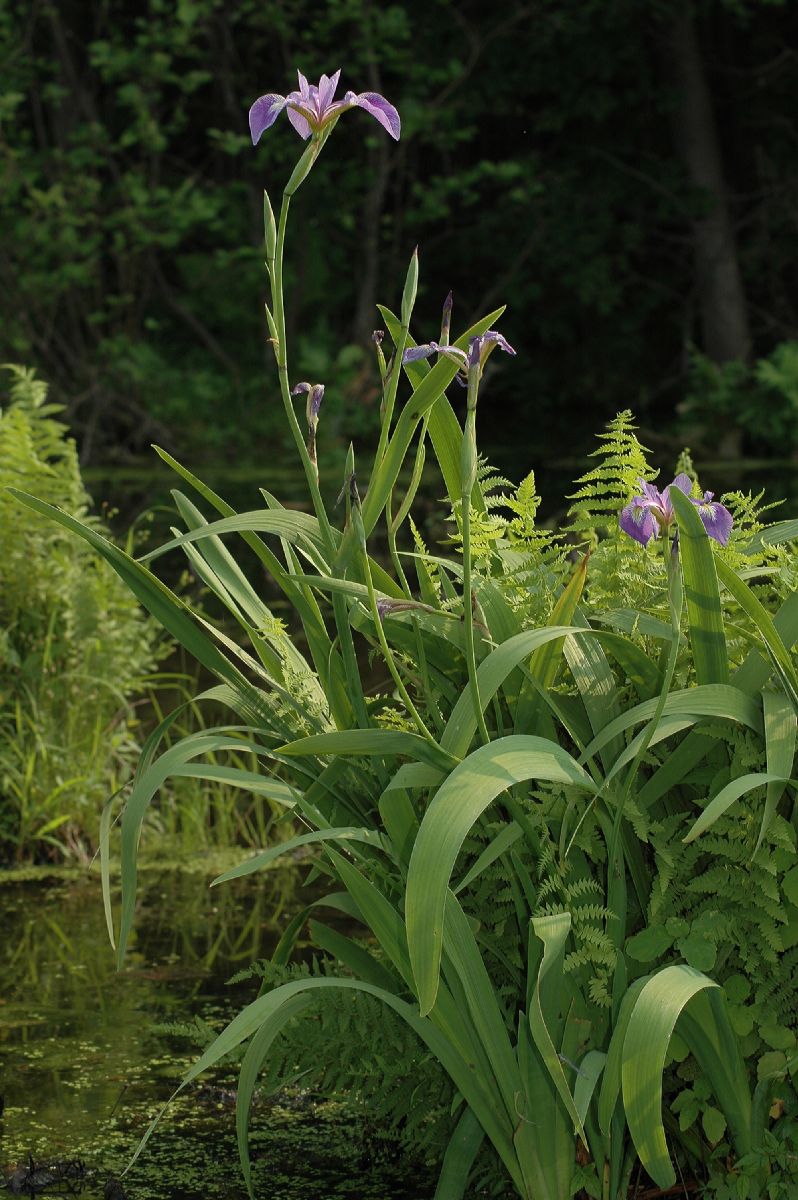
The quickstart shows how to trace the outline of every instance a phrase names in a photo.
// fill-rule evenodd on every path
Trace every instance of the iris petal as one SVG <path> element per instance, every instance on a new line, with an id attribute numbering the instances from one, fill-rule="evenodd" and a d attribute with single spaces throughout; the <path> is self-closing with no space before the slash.
<path id="1" fill-rule="evenodd" d="M 636 497 L 631 503 L 622 510 L 619 520 L 620 528 L 629 536 L 644 546 L 654 537 L 658 536 L 658 526 L 648 503 L 640 503 L 641 497 Z"/>
<path id="2" fill-rule="evenodd" d="M 323 111 L 329 107 L 333 100 L 340 76 L 340 68 L 329 77 L 323 74 L 320 79 L 318 87 L 318 91 L 320 104 Z"/>
<path id="3" fill-rule="evenodd" d="M 725 546 L 728 542 L 733 523 L 733 516 L 726 507 L 716 502 L 695 502 L 700 516 L 709 537 L 717 541 L 720 545 Z"/>
<path id="4" fill-rule="evenodd" d="M 399 141 L 401 129 L 401 122 L 398 112 L 395 107 L 379 94 L 371 92 L 365 92 L 358 95 L 347 93 L 346 100 L 351 104 L 362 108 L 375 118 L 395 140 Z"/>
<path id="5" fill-rule="evenodd" d="M 427 344 L 421 344 L 414 347 L 409 347 L 403 352 L 402 359 L 403 364 L 417 361 L 428 358 L 438 350 L 438 343 L 429 343 Z"/>
<path id="6" fill-rule="evenodd" d="M 671 489 L 675 487 L 687 496 L 696 507 L 708 535 L 722 545 L 727 545 L 733 523 L 732 514 L 723 505 L 713 501 L 713 493 L 705 492 L 701 501 L 691 496 L 693 484 L 689 476 L 682 471 L 661 493 L 653 486 L 640 478 L 642 494 L 633 498 L 620 515 L 619 522 L 621 530 L 645 546 L 652 536 L 658 537 L 661 529 L 667 529 L 673 522 L 674 514 L 670 496 Z"/>
<path id="7" fill-rule="evenodd" d="M 662 507 L 663 501 L 662 493 L 652 484 L 641 478 L 639 480 L 642 491 L 642 496 L 656 506 Z"/>
<path id="8" fill-rule="evenodd" d="M 287 107 L 289 119 L 295 130 L 306 140 L 312 132 L 320 132 L 348 108 L 361 107 L 376 119 L 396 141 L 400 139 L 401 123 L 397 110 L 380 94 L 367 92 L 357 95 L 349 90 L 343 99 L 335 102 L 334 98 L 341 72 L 339 68 L 332 76 L 322 75 L 318 84 L 311 85 L 301 71 L 297 72 L 299 88 L 285 96 L 270 94 L 258 98 L 250 110 L 249 119 L 253 144 L 257 144 L 263 132 L 272 125 L 281 111 Z"/>
<path id="9" fill-rule="evenodd" d="M 676 487 L 686 495 L 690 496 L 692 489 L 692 482 L 690 478 L 686 473 L 682 472 L 674 478 L 669 487 Z"/>
<path id="10" fill-rule="evenodd" d="M 312 131 L 311 126 L 307 119 L 289 103 L 287 107 L 287 115 L 290 122 L 296 131 L 303 139 L 307 139 L 310 135 Z"/>
<path id="11" fill-rule="evenodd" d="M 285 97 L 274 94 L 266 94 L 255 101 L 249 111 L 249 124 L 253 146 L 257 144 L 264 131 L 270 127 L 285 107 L 287 102 Z"/>

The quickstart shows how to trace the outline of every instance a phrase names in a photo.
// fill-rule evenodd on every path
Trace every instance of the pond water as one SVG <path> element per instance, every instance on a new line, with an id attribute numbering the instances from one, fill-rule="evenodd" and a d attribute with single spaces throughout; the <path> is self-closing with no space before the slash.
<path id="1" fill-rule="evenodd" d="M 133 522 L 139 531 L 146 530 L 150 548 L 168 539 L 175 512 L 170 489 L 177 487 L 196 498 L 187 485 L 162 463 L 150 459 L 134 465 L 87 468 L 83 474 L 96 507 L 111 514 L 114 533 L 123 540 Z M 310 507 L 304 477 L 290 454 L 279 454 L 261 468 L 207 464 L 197 468 L 198 475 L 225 498 L 239 513 L 263 506 L 259 488 L 266 486 L 286 507 Z M 701 481 L 719 496 L 726 491 L 765 491 L 765 501 L 782 502 L 769 520 L 791 517 L 798 508 L 798 473 L 795 459 L 720 459 L 696 461 Z M 522 440 L 513 446 L 494 446 L 488 450 L 489 461 L 516 484 L 533 468 L 541 502 L 539 521 L 554 528 L 565 519 L 576 479 L 594 464 L 589 458 L 545 458 L 539 461 Z M 414 519 L 430 547 L 447 540 L 450 532 L 446 524 L 445 486 L 429 454 L 413 509 Z M 342 519 L 335 502 L 341 479 L 340 462 L 322 458 L 320 464 L 322 494 L 336 524 Z M 661 469 L 660 484 L 670 479 L 675 455 L 670 451 L 652 456 L 653 463 Z M 387 560 L 387 546 L 382 543 L 381 522 L 371 537 L 370 552 Z M 412 465 L 408 461 L 401 472 L 397 486 L 397 498 L 403 496 Z M 160 562 L 159 571 L 183 569 L 181 555 Z M 204 506 L 209 519 L 214 514 Z"/>
<path id="2" fill-rule="evenodd" d="M 171 1093 L 197 1050 L 161 1026 L 200 1017 L 217 1028 L 257 994 L 257 980 L 227 985 L 231 975 L 274 948 L 282 926 L 296 908 L 297 873 L 266 873 L 209 891 L 207 876 L 191 872 L 143 873 L 137 930 L 125 970 L 117 972 L 105 929 L 98 878 L 71 874 L 0 883 L 0 1096 L 0 1175 L 8 1176 L 17 1164 L 83 1161 L 86 1177 L 69 1182 L 88 1196 L 101 1196 L 106 1179 L 123 1171 L 151 1119 Z M 326 1102 L 297 1088 L 264 1101 L 253 1110 L 251 1144 L 256 1194 L 276 1200 L 327 1200 L 334 1197 L 422 1200 L 435 1192 L 429 1173 L 389 1156 L 342 1102 Z M 247 1195 L 240 1176 L 234 1130 L 234 1074 L 208 1073 L 176 1101 L 123 1181 L 129 1200 L 241 1200 Z"/>

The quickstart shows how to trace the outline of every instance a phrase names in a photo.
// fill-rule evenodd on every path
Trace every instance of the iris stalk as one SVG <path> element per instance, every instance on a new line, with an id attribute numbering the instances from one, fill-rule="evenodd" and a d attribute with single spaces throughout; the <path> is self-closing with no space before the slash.
<path id="1" fill-rule="evenodd" d="M 476 437 L 476 408 L 481 367 L 478 360 L 469 367 L 467 389 L 467 411 L 461 453 L 461 504 L 463 579 L 464 629 L 467 667 L 476 720 L 482 742 L 486 745 L 490 740 L 481 705 L 478 682 L 474 634 L 472 572 L 470 537 L 470 516 L 471 494 L 476 480 L 477 462 Z"/>
<path id="2" fill-rule="evenodd" d="M 318 479 L 299 424 L 291 394 L 288 371 L 284 298 L 283 291 L 283 259 L 288 215 L 291 199 L 303 181 L 322 149 L 334 126 L 334 121 L 320 134 L 315 136 L 300 160 L 310 159 L 306 169 L 298 180 L 293 179 L 297 174 L 296 169 L 284 190 L 278 223 L 273 257 L 266 259 L 271 281 L 272 311 L 276 332 L 276 343 L 275 350 L 281 394 L 287 419 L 304 469 L 314 508 L 328 550 L 332 558 L 335 548 L 331 527 L 321 495 Z"/>
<path id="3" fill-rule="evenodd" d="M 286 415 L 305 474 L 314 509 L 330 560 L 335 558 L 335 544 L 331 526 L 321 494 L 317 472 L 307 448 L 295 410 L 289 382 L 283 285 L 283 263 L 288 214 L 291 198 L 307 176 L 337 122 L 336 117 L 319 134 L 315 134 L 300 159 L 283 192 L 273 255 L 269 258 L 269 243 L 271 239 L 267 237 L 267 263 L 271 284 L 272 312 L 276 341 L 275 350 L 281 394 Z M 363 727 L 369 726 L 361 680 L 359 674 L 346 601 L 342 595 L 334 594 L 332 600 L 334 618 L 340 642 L 346 679 L 358 722 Z"/>

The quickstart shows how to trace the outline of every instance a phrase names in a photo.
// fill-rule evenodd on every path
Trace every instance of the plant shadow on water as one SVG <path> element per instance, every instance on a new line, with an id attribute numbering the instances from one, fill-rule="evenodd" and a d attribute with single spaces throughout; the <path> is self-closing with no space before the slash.
<path id="1" fill-rule="evenodd" d="M 144 872 L 136 941 L 126 968 L 118 974 L 105 929 L 98 880 L 66 872 L 43 880 L 36 875 L 0 885 L 0 969 L 4 983 L 0 995 L 0 1091 L 6 1103 L 0 1119 L 0 1175 L 6 1177 L 17 1163 L 82 1161 L 86 1165 L 86 1195 L 101 1195 L 105 1179 L 123 1171 L 152 1117 L 160 1110 L 195 1053 L 162 1026 L 198 1017 L 217 1031 L 256 992 L 256 980 L 227 985 L 228 978 L 258 956 L 272 952 L 280 934 L 278 913 L 295 907 L 297 870 L 257 875 L 213 890 L 189 871 Z M 318 1102 L 313 1095 L 297 1087 L 260 1099 L 254 1108 L 251 1137 L 257 1194 L 288 1200 L 335 1197 L 380 1197 L 384 1200 L 419 1200 L 435 1191 L 431 1177 L 382 1157 L 379 1138 L 341 1102 Z M 235 1140 L 235 1071 L 209 1073 L 175 1100 L 148 1146 L 123 1180 L 130 1200 L 245 1199 Z"/>

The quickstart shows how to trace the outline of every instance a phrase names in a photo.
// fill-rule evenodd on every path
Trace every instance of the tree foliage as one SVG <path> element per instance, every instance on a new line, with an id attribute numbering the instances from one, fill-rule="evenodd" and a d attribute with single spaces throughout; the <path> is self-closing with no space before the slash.
<path id="1" fill-rule="evenodd" d="M 376 5 L 370 0 L 245 0 L 231 7 L 217 0 L 65 2 L 0 0 L 0 347 L 5 358 L 33 362 L 50 380 L 78 430 L 83 457 L 97 460 L 157 439 L 219 459 L 257 445 L 274 426 L 275 396 L 258 382 L 267 348 L 265 325 L 248 298 L 263 288 L 259 190 L 282 178 L 297 141 L 285 122 L 253 151 L 247 136 L 246 110 L 257 95 L 291 87 L 290 65 L 300 64 L 309 76 L 342 66 L 344 86 L 383 91 L 401 109 L 404 136 L 392 155 L 364 116 L 349 120 L 338 139 L 366 143 L 366 153 L 321 158 L 310 195 L 298 197 L 289 325 L 302 377 L 328 381 L 327 434 L 351 435 L 377 428 L 377 386 L 367 349 L 380 280 L 394 276 L 417 240 L 426 263 L 417 334 L 425 337 L 450 286 L 463 318 L 508 299 L 507 334 L 526 362 L 522 388 L 497 371 L 490 398 L 504 417 L 493 430 L 496 442 L 537 442 L 532 454 L 568 446 L 627 404 L 647 426 L 664 424 L 681 396 L 690 342 L 702 346 L 692 233 L 712 199 L 692 186 L 672 134 L 677 90 L 664 51 L 682 2 L 551 0 L 508 5 L 498 14 L 472 1 Z M 796 255 L 795 78 L 789 4 L 703 0 L 694 5 L 703 69 L 710 90 L 755 352 L 761 357 L 795 334 L 797 318 L 790 266 Z"/>

